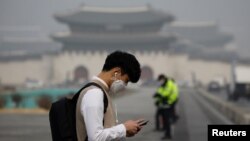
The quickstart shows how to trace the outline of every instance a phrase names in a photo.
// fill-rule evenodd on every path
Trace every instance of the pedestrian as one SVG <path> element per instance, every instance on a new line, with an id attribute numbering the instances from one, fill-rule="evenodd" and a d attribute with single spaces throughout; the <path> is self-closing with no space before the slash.
<path id="1" fill-rule="evenodd" d="M 82 91 L 77 102 L 76 113 L 76 123 L 77 137 L 78 141 L 114 141 L 125 140 L 126 137 L 132 137 L 140 131 L 142 127 L 139 123 L 140 120 L 129 120 L 121 124 L 118 124 L 115 107 L 112 106 L 112 100 L 110 97 L 111 94 L 115 94 L 120 91 L 124 89 L 126 85 L 130 82 L 135 83 L 139 80 L 141 72 L 140 65 L 138 61 L 135 56 L 129 53 L 120 51 L 115 51 L 107 56 L 102 71 L 98 75 L 93 77 L 92 82 L 96 83 L 103 88 L 105 92 L 104 94 L 103 91 L 99 88 L 92 86 Z M 104 103 L 103 99 L 106 92 L 108 100 L 108 104 L 105 115 L 103 111 L 104 107 Z"/>
<path id="2" fill-rule="evenodd" d="M 158 77 L 158 81 L 161 82 L 161 86 L 158 88 L 156 94 L 153 96 L 156 98 L 158 102 L 158 106 L 156 114 L 156 127 L 156 129 L 158 125 L 157 124 L 159 124 L 159 117 L 157 116 L 158 114 L 162 117 L 163 121 L 163 127 L 165 132 L 163 137 L 161 138 L 164 139 L 171 139 L 172 137 L 171 124 L 173 120 L 172 120 L 174 116 L 174 111 L 175 105 L 174 105 L 177 99 L 178 95 L 177 91 L 176 87 L 177 88 L 173 80 L 169 78 L 163 74 L 160 74 Z"/>

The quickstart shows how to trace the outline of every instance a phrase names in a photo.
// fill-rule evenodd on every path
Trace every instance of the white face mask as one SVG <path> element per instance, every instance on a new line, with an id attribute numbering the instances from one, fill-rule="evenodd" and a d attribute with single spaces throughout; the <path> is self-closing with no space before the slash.
<path id="1" fill-rule="evenodd" d="M 125 88 L 126 85 L 125 82 L 124 82 L 121 80 L 115 80 L 111 85 L 110 90 L 111 92 L 116 93 L 117 93 Z"/>

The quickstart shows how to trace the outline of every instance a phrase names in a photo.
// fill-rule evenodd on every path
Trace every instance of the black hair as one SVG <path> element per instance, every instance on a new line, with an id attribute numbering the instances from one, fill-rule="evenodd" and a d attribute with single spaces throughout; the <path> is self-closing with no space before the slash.
<path id="1" fill-rule="evenodd" d="M 160 74 L 157 79 L 158 81 L 161 80 L 166 80 L 167 78 L 164 74 Z"/>
<path id="2" fill-rule="evenodd" d="M 129 80 L 133 83 L 137 82 L 139 79 L 141 74 L 141 70 L 140 65 L 138 61 L 135 56 L 126 52 L 120 51 L 116 51 L 108 55 L 105 61 L 105 63 L 103 67 L 102 71 L 108 71 L 116 67 L 120 67 L 122 72 L 122 74 L 127 74 L 129 78 Z"/>
<path id="3" fill-rule="evenodd" d="M 164 82 L 160 85 L 163 86 L 164 86 L 168 80 L 168 77 L 166 75 L 162 74 L 160 74 L 157 79 L 158 81 L 163 80 Z"/>

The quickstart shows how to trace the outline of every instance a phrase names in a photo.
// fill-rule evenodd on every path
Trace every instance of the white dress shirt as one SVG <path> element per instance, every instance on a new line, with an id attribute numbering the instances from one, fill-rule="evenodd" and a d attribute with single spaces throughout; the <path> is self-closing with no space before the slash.
<path id="1" fill-rule="evenodd" d="M 120 124 L 110 128 L 105 128 L 104 130 L 103 123 L 104 114 L 103 111 L 104 111 L 103 94 L 102 90 L 99 88 L 94 88 L 92 89 L 87 91 L 85 95 L 83 97 L 81 105 L 81 113 L 84 118 L 87 133 L 89 141 L 124 141 L 126 137 L 126 129 L 124 125 Z M 98 77 L 94 77 L 93 79 L 96 79 L 101 82 L 108 87 L 106 83 Z"/>

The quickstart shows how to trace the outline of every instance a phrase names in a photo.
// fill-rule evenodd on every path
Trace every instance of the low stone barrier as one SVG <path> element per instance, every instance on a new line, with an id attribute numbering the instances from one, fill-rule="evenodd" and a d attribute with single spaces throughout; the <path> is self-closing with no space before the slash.
<path id="1" fill-rule="evenodd" d="M 226 116 L 236 124 L 250 124 L 250 112 L 249 107 L 240 107 L 237 105 L 229 101 L 226 101 L 211 94 L 203 89 L 197 89 L 198 94 L 199 94 L 203 97 L 220 112 L 224 114 Z"/>

